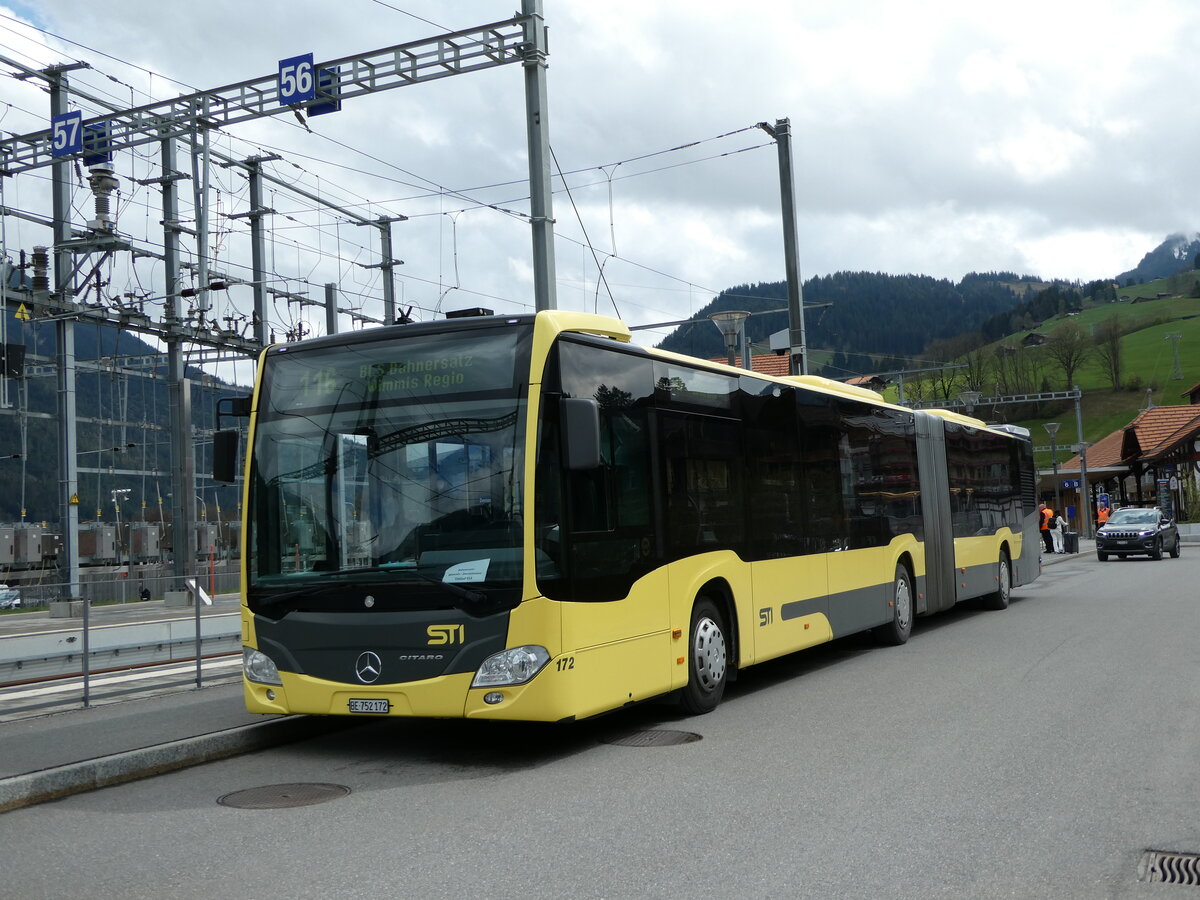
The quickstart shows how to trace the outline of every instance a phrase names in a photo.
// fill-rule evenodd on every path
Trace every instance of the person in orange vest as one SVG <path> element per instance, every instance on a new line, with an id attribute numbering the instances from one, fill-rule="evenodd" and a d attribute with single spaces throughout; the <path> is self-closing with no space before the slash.
<path id="1" fill-rule="evenodd" d="M 1040 525 L 1040 532 L 1046 554 L 1054 553 L 1052 536 L 1050 530 L 1050 524 L 1054 516 L 1054 512 L 1044 503 L 1039 503 Z"/>
<path id="2" fill-rule="evenodd" d="M 1097 529 L 1107 523 L 1111 511 L 1107 505 L 1100 505 L 1097 511 Z"/>

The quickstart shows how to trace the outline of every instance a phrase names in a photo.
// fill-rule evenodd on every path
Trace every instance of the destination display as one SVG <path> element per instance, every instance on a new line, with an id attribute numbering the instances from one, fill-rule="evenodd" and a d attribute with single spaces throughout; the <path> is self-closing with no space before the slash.
<path id="1" fill-rule="evenodd" d="M 284 347 L 270 354 L 265 372 L 270 384 L 271 413 L 289 413 L 301 409 L 342 408 L 409 401 L 424 396 L 443 396 L 514 388 L 516 373 L 513 363 L 520 332 L 511 330 L 439 338 L 398 340 L 390 343 L 296 351 Z"/>

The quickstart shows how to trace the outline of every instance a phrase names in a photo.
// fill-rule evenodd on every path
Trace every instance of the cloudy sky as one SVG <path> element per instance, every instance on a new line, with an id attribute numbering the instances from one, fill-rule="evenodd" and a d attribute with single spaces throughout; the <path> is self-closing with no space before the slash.
<path id="1" fill-rule="evenodd" d="M 953 2 L 626 0 L 544 0 L 550 34 L 549 131 L 558 170 L 554 199 L 558 307 L 619 314 L 633 325 L 687 317 L 727 286 L 784 278 L 776 149 L 756 123 L 789 117 L 794 137 L 800 265 L 803 278 L 851 269 L 957 278 L 970 271 L 1000 270 L 1089 281 L 1131 268 L 1169 233 L 1200 230 L 1196 180 L 1199 5 L 1190 0 Z M 213 135 L 212 149 L 234 158 L 277 152 L 271 173 L 360 216 L 408 215 L 395 229 L 399 298 L 423 321 L 447 309 L 480 305 L 504 312 L 532 309 L 523 81 L 520 66 L 507 66 L 364 97 L 303 127 L 290 114 Z M 71 72 L 72 86 L 124 107 L 272 75 L 280 59 L 310 52 L 321 63 L 511 17 L 518 0 L 364 0 L 271 2 L 120 0 L 102 4 L 42 0 L 0 6 L 0 55 L 31 68 L 80 59 L 92 68 Z M 379 316 L 378 241 L 344 217 L 274 184 L 265 202 L 274 210 L 269 267 L 274 288 L 319 298 L 325 282 L 338 282 L 346 306 Z M 245 219 L 247 183 L 235 170 L 213 169 L 213 266 L 249 278 Z M 155 150 L 118 154 L 119 231 L 152 247 L 159 234 L 158 191 L 136 181 L 157 176 Z M 2 78 L 0 130 L 21 135 L 46 128 L 48 98 L 35 84 Z M 107 290 L 162 296 L 157 262 L 114 260 Z M 45 170 L 5 180 L 5 204 L 49 215 Z M 272 327 L 282 334 L 306 318 L 317 334 L 324 326 L 316 311 L 279 299 L 271 311 Z M 47 229 L 9 217 L 4 234 L 7 253 L 48 241 Z M 249 311 L 249 290 L 236 288 L 217 302 L 218 317 Z M 80 222 L 91 216 L 85 190 L 74 196 Z M 77 99 L 85 118 L 101 112 L 93 101 Z"/>

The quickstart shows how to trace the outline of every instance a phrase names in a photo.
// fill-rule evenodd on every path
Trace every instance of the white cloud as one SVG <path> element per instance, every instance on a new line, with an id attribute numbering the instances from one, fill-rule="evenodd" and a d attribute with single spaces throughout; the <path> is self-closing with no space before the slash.
<path id="1" fill-rule="evenodd" d="M 1024 181 L 1037 183 L 1055 179 L 1070 171 L 1089 150 L 1088 142 L 1081 136 L 1069 130 L 1056 127 L 1044 122 L 1027 122 L 1019 131 L 1001 140 L 993 146 L 979 148 L 977 155 L 983 164 L 1010 170 L 1018 178 Z"/>
<path id="2" fill-rule="evenodd" d="M 956 279 L 967 272 L 1000 269 L 1089 280 L 1129 269 L 1168 232 L 1200 227 L 1200 203 L 1188 191 L 1200 129 L 1187 115 L 1200 64 L 1188 41 L 1200 25 L 1200 8 L 1186 0 L 1013 1 L 1001 7 L 936 0 L 915 6 L 880 0 L 718 3 L 713 0 L 545 0 L 550 33 L 549 124 L 557 162 L 569 176 L 582 225 L 565 193 L 554 196 L 560 305 L 607 311 L 593 256 L 582 247 L 585 228 L 602 262 L 615 233 L 618 255 L 603 270 L 619 307 L 630 321 L 660 321 L 692 312 L 723 287 L 784 276 L 775 148 L 755 122 L 792 119 L 802 272 L 807 276 L 848 269 L 912 272 Z M 532 304 L 523 87 L 518 65 L 356 99 L 339 114 L 311 121 L 312 135 L 287 118 L 239 126 L 215 141 L 231 157 L 278 151 L 269 171 L 362 216 L 402 214 L 410 218 L 393 226 L 402 298 L 420 311 L 449 304 L 525 310 Z M 412 0 L 403 7 L 428 23 L 369 0 L 351 0 L 335 11 L 317 2 L 172 4 L 123 0 L 101 6 L 41 0 L 38 24 L 78 45 L 43 36 L 0 18 L 0 53 L 35 67 L 82 58 L 95 68 L 71 73 L 72 83 L 125 106 L 190 90 L 168 79 L 208 88 L 270 74 L 279 59 L 311 50 L 322 61 L 506 18 L 514 7 L 489 0 Z M 313 204 L 273 184 L 267 202 L 278 211 L 270 255 L 280 288 L 318 292 L 327 280 L 342 284 L 351 302 L 377 315 L 380 280 L 375 232 L 304 211 Z M 157 192 L 135 181 L 154 176 L 155 160 L 131 153 L 120 158 L 122 229 L 152 242 L 158 229 Z M 0 80 L 0 129 L 23 133 L 45 127 L 46 98 L 34 84 Z M 44 178 L 23 175 L 6 181 L 5 202 L 49 214 Z M 245 180 L 233 170 L 214 171 L 224 210 L 246 209 Z M 41 227 L 10 220 L 9 250 L 47 240 Z M 224 238 L 222 263 L 245 267 L 247 243 L 237 231 Z M 118 261 L 114 279 L 154 279 L 154 263 Z M 308 312 L 276 302 L 271 313 L 280 330 Z M 228 306 L 245 308 L 245 296 L 232 290 Z M 87 194 L 76 191 L 75 202 L 86 217 Z M 699 140 L 698 146 L 637 159 Z"/>

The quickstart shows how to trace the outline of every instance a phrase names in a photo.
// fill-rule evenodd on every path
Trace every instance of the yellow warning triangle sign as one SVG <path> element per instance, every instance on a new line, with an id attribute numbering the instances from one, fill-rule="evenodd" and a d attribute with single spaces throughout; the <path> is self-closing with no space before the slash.
<path id="1" fill-rule="evenodd" d="M 78 505 L 80 501 L 79 502 L 79 497 L 77 493 L 74 493 L 71 497 L 69 502 L 73 505 Z"/>
<path id="2" fill-rule="evenodd" d="M 14 315 L 16 319 L 24 321 L 29 321 L 33 318 L 26 306 L 22 302 Z"/>

